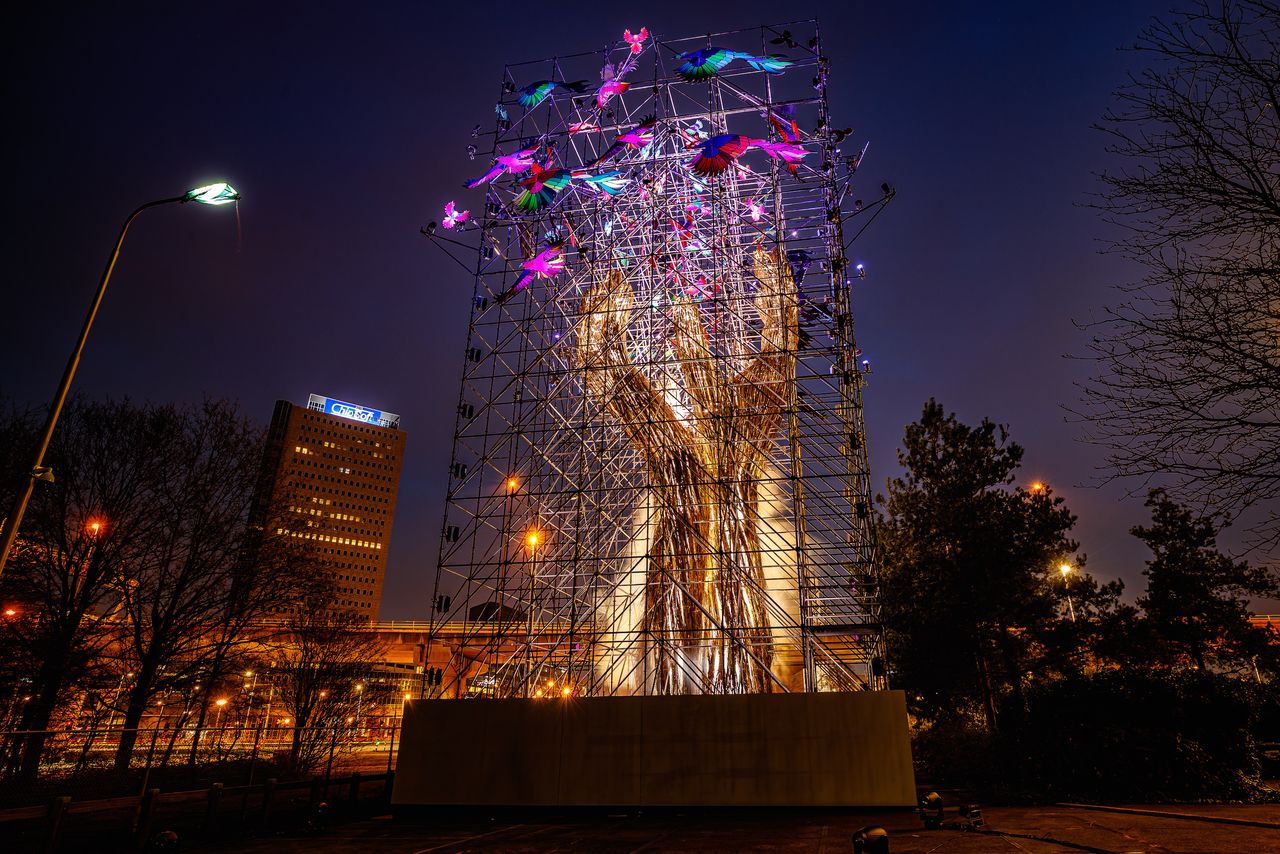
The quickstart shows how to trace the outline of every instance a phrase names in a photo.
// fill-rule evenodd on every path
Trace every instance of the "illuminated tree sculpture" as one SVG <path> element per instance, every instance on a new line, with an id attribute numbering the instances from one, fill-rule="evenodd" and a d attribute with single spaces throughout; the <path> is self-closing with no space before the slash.
<path id="1" fill-rule="evenodd" d="M 827 105 L 828 62 L 814 22 L 688 38 L 643 33 L 594 51 L 506 67 L 490 131 L 472 130 L 470 198 L 442 208 L 444 224 L 423 231 L 473 275 L 474 285 L 429 643 L 446 645 L 453 679 L 441 696 L 566 696 L 864 689 L 884 685 L 861 388 L 869 370 L 854 342 L 852 294 L 864 268 L 847 257 L 846 221 L 861 217 L 855 237 L 894 194 L 886 184 L 868 193 L 853 181 L 866 146 L 841 149 L 851 130 L 834 127 Z"/>
<path id="2" fill-rule="evenodd" d="M 626 329 L 634 303 L 632 290 L 621 271 L 611 271 L 604 282 L 586 292 L 577 343 L 588 392 L 616 418 L 644 459 L 658 510 L 647 562 L 643 636 L 651 639 L 659 693 L 749 692 L 769 690 L 772 654 L 760 542 L 760 475 L 764 471 L 795 372 L 795 349 L 798 335 L 796 298 L 789 267 L 774 253 L 756 249 L 754 271 L 760 283 L 754 302 L 763 324 L 758 351 L 735 375 L 726 375 L 724 365 L 738 362 L 715 357 L 696 304 L 687 298 L 675 304 L 673 345 L 691 406 L 681 414 L 630 360 Z"/>

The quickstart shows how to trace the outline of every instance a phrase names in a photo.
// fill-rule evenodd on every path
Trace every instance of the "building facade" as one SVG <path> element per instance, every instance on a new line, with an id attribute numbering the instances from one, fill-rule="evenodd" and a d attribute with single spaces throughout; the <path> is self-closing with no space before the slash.
<path id="1" fill-rule="evenodd" d="M 301 518 L 291 534 L 312 540 L 316 553 L 331 570 L 337 593 L 335 608 L 376 620 L 384 581 L 405 443 L 398 415 L 313 394 L 304 407 L 280 400 L 276 403 L 267 442 L 262 493 Z"/>

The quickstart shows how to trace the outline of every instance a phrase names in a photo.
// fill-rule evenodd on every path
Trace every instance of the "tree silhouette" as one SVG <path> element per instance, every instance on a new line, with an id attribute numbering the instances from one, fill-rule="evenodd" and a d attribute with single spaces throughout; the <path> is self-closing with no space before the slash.
<path id="1" fill-rule="evenodd" d="M 1280 646 L 1270 640 L 1269 633 L 1249 623 L 1249 599 L 1280 597 L 1280 577 L 1264 566 L 1251 566 L 1219 552 L 1216 545 L 1217 530 L 1214 517 L 1201 517 L 1170 499 L 1162 489 L 1151 490 L 1146 503 L 1152 512 L 1151 526 L 1131 529 L 1153 552 L 1145 570 L 1147 590 L 1138 603 L 1145 615 L 1145 629 L 1152 642 L 1148 646 L 1149 662 L 1171 667 L 1190 662 L 1200 671 L 1208 668 L 1252 674 L 1254 665 L 1273 671 L 1280 662 Z"/>
<path id="2" fill-rule="evenodd" d="M 1117 93 L 1117 103 L 1101 124 L 1123 166 L 1103 176 L 1105 188 L 1098 205 L 1108 220 L 1123 229 L 1111 248 L 1145 268 L 1143 281 L 1122 288 L 1119 301 L 1089 328 L 1096 375 L 1082 387 L 1090 438 L 1109 448 L 1111 472 L 1117 477 L 1165 477 L 1181 499 L 1235 515 L 1255 507 L 1259 514 L 1251 525 L 1255 546 L 1274 549 L 1280 542 L 1280 375 L 1280 109 L 1280 5 L 1264 0 L 1230 0 L 1221 4 L 1197 3 L 1191 10 L 1151 24 L 1133 49 L 1151 64 Z"/>
<path id="3" fill-rule="evenodd" d="M 1009 440 L 1007 429 L 984 419 L 979 426 L 970 428 L 930 399 L 919 422 L 907 425 L 899 460 L 906 474 L 889 482 L 887 504 L 878 528 L 882 557 L 882 605 L 894 685 L 904 688 L 917 712 L 928 717 L 955 717 L 979 713 L 994 730 L 998 706 L 1005 697 L 1020 698 L 1025 678 L 1054 664 L 1054 648 L 1075 648 L 1083 634 L 1076 627 L 1086 627 L 1120 592 L 1118 583 L 1100 588 L 1079 569 L 1084 560 L 1071 558 L 1078 545 L 1067 537 L 1076 520 L 1050 488 L 1010 489 L 1024 449 Z M 1057 568 L 1069 559 L 1075 568 L 1068 588 Z M 1072 606 L 1077 620 L 1068 618 Z"/>

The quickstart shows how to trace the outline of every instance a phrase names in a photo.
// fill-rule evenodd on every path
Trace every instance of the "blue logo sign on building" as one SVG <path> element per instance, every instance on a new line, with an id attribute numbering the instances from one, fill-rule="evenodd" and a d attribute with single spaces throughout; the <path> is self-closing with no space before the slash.
<path id="1" fill-rule="evenodd" d="M 394 414 L 347 402 L 329 398 L 320 395 L 310 394 L 307 408 L 328 414 L 377 426 L 399 428 L 399 416 Z"/>

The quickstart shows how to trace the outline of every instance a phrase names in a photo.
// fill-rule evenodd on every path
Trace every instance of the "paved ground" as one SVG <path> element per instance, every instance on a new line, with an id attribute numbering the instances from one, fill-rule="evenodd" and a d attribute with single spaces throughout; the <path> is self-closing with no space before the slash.
<path id="1" fill-rule="evenodd" d="M 865 824 L 879 824 L 889 830 L 892 854 L 986 854 L 990 852 L 1021 852 L 1025 854 L 1175 852 L 1179 854 L 1260 854 L 1280 850 L 1280 807 L 1209 806 L 1174 808 L 1140 808 L 1266 823 L 1273 827 L 1242 826 L 1179 818 L 1057 807 L 985 808 L 987 831 L 923 830 L 914 813 L 862 813 L 843 811 L 654 812 L 620 815 L 489 817 L 483 814 L 398 817 L 385 816 L 341 825 L 324 832 L 300 836 L 279 836 L 217 846 L 218 850 L 246 854 L 291 854 L 295 852 L 379 852 L 383 854 L 427 854 L 431 852 L 590 852 L 594 854 L 659 854 L 663 852 L 851 852 L 851 834 Z"/>

